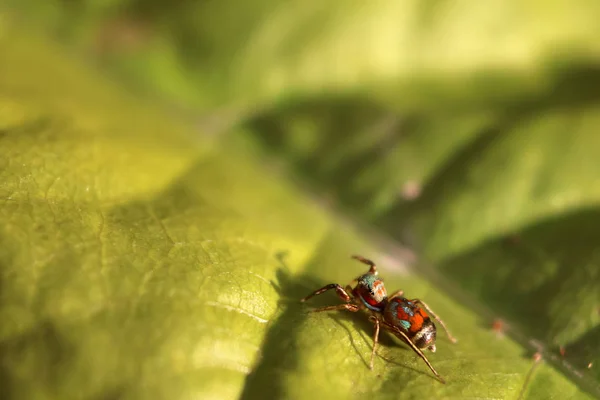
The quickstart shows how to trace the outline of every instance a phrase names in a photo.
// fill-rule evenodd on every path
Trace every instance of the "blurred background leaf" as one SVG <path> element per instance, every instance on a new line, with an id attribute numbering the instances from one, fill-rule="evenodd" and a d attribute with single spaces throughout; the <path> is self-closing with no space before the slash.
<path id="1" fill-rule="evenodd" d="M 597 394 L 600 378 L 600 274 L 596 244 L 600 190 L 600 151 L 598 102 L 600 95 L 598 2 L 581 0 L 574 2 L 373 1 L 291 2 L 133 1 L 125 2 L 12 0 L 21 24 L 53 34 L 119 76 L 131 87 L 186 110 L 206 133 L 227 132 L 227 141 L 253 151 L 345 214 L 419 250 L 421 270 L 431 281 L 434 267 L 443 282 L 437 289 L 450 293 L 455 284 L 535 343 L 545 355 L 554 354 L 556 367 L 580 385 Z M 321 279 L 330 280 L 334 270 Z"/>
<path id="2" fill-rule="evenodd" d="M 572 76 L 573 68 L 596 68 L 600 47 L 596 39 L 600 33 L 596 18 L 600 5 L 594 0 L 563 1 L 495 1 L 483 3 L 472 1 L 379 1 L 338 0 L 325 3 L 314 1 L 174 1 L 6 0 L 26 12 L 28 21 L 39 21 L 46 28 L 112 66 L 143 87 L 195 107 L 237 107 L 243 110 L 271 107 L 274 100 L 333 95 L 356 96 L 401 110 L 427 107 L 460 108 L 499 102 L 511 103 L 517 98 L 535 98 L 552 90 L 563 75 Z"/>

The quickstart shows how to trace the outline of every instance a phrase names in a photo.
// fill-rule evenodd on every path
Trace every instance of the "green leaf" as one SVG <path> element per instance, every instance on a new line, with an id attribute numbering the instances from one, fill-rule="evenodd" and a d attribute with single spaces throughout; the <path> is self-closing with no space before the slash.
<path id="1" fill-rule="evenodd" d="M 217 106 L 232 107 L 245 111 L 272 107 L 273 100 L 329 96 L 333 94 L 354 95 L 390 104 L 395 108 L 419 109 L 433 105 L 456 108 L 469 103 L 510 102 L 516 97 L 535 97 L 551 88 L 556 77 L 568 66 L 594 64 L 600 53 L 597 38 L 600 32 L 596 19 L 600 5 L 594 0 L 527 2 L 517 0 L 488 2 L 464 1 L 379 0 L 366 3 L 359 0 L 336 0 L 325 2 L 314 0 L 277 1 L 269 0 L 203 2 L 193 1 L 109 1 L 11 0 L 30 17 L 44 22 L 52 31 L 84 48 L 126 75 L 132 81 L 189 105 L 211 109 Z"/>
<path id="2" fill-rule="evenodd" d="M 596 100 L 589 93 L 576 91 L 577 85 L 573 81 L 560 91 L 574 90 L 573 98 L 539 99 L 498 108 L 459 112 L 409 113 L 402 122 L 388 124 L 378 136 L 372 135 L 386 118 L 393 120 L 393 114 L 372 104 L 367 107 L 360 101 L 348 101 L 344 104 L 318 101 L 280 107 L 253 120 L 249 125 L 270 151 L 294 152 L 295 169 L 341 204 L 371 220 L 396 238 L 416 242 L 428 262 L 439 268 L 446 280 L 453 281 L 489 306 L 498 316 L 516 324 L 525 335 L 556 355 L 558 363 L 577 380 L 600 380 L 599 370 L 587 367 L 599 363 L 600 281 L 596 243 L 600 194 L 597 179 L 600 172 L 597 156 L 600 145 L 597 135 L 600 122 Z M 313 147 L 314 152 L 304 154 L 288 140 L 303 131 L 322 138 Z M 336 147 L 336 126 L 349 126 L 347 142 Z M 412 185 L 416 188 L 412 198 L 405 190 Z M 566 350 L 564 358 L 557 356 L 561 347 Z M 597 76 L 590 71 L 588 83 Z"/>
<path id="3" fill-rule="evenodd" d="M 549 365 L 532 361 L 522 346 L 508 337 L 498 337 L 471 308 L 418 277 L 376 245 L 311 202 L 290 184 L 260 168 L 256 158 L 227 142 L 211 140 L 161 113 L 156 105 L 143 102 L 61 54 L 61 50 L 47 42 L 28 37 L 23 30 L 5 25 L 0 36 L 0 317 L 0 383 L 5 399 L 115 398 L 295 398 L 376 396 L 380 398 L 462 398 L 466 397 L 587 398 L 586 394 Z M 452 346 L 441 333 L 437 351 L 430 359 L 449 384 L 441 385 L 417 356 L 384 334 L 373 372 L 366 365 L 373 330 L 364 315 L 309 313 L 297 300 L 327 282 L 345 283 L 365 269 L 348 258 L 354 252 L 379 260 L 389 289 L 404 288 L 409 296 L 424 298 L 446 321 L 461 342 Z M 323 296 L 310 305 L 338 303 L 334 295 Z"/>

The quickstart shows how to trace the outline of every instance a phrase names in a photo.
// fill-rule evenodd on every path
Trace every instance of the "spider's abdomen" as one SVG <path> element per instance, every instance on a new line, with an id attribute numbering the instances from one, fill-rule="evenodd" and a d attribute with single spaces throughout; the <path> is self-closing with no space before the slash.
<path id="1" fill-rule="evenodd" d="M 384 313 L 384 319 L 390 324 L 400 329 L 420 348 L 424 348 L 434 344 L 436 336 L 436 329 L 435 325 L 431 320 L 425 311 L 414 303 L 403 297 L 394 297 L 387 303 Z"/>

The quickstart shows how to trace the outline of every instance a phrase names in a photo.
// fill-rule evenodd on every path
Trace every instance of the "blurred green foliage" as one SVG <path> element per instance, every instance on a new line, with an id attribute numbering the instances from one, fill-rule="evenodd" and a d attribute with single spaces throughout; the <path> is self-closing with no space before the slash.
<path id="1" fill-rule="evenodd" d="M 46 29 L 112 66 L 140 85 L 196 108 L 235 107 L 255 109 L 271 108 L 275 101 L 303 97 L 358 96 L 399 110 L 429 108 L 453 109 L 500 102 L 512 104 L 516 98 L 536 98 L 554 87 L 563 74 L 571 75 L 574 66 L 593 67 L 599 53 L 597 17 L 600 7 L 595 0 L 509 1 L 389 1 L 336 0 L 327 2 L 255 0 L 247 1 L 138 0 L 112 1 L 82 0 L 4 0 L 26 13 L 28 21 L 37 21 Z"/>
<path id="2" fill-rule="evenodd" d="M 184 1 L 11 1 L 23 21 L 38 30 L 49 31 L 110 68 L 139 89 L 197 112 L 204 131 L 236 125 L 242 128 L 229 133 L 304 182 L 325 199 L 398 240 L 408 242 L 418 249 L 424 265 L 432 264 L 446 281 L 457 284 L 548 351 L 566 350 L 564 360 L 557 357 L 560 368 L 579 385 L 597 394 L 600 376 L 600 271 L 595 239 L 598 235 L 600 124 L 599 3 L 595 1 L 369 1 Z M 314 361 L 299 361 L 312 347 L 322 356 L 319 334 L 308 326 L 303 340 L 304 318 L 284 310 L 273 327 L 254 336 L 262 336 L 279 351 L 269 353 L 245 384 L 246 393 L 275 380 L 283 393 L 299 399 L 302 376 L 292 365 L 303 371 L 309 382 L 319 373 Z M 552 392 L 569 386 L 547 386 L 555 372 L 540 372 L 530 389 L 533 398 L 569 397 Z M 364 372 L 330 366 L 342 375 L 336 387 L 348 386 L 347 374 L 362 377 L 365 393 L 380 387 Z M 348 276 L 332 267 L 307 267 L 302 273 L 321 282 Z M 146 180 L 132 177 L 115 185 L 137 194 L 136 181 L 143 192 Z M 463 377 L 493 367 L 483 362 L 456 369 Z M 290 347 L 302 347 L 288 358 L 276 359 L 286 349 L 278 341 L 291 334 Z M 500 397 L 518 397 L 517 384 L 500 382 L 494 388 L 507 387 Z M 483 335 L 483 327 L 465 326 L 461 334 Z M 466 395 L 463 387 L 430 396 Z M 525 371 L 513 358 L 500 366 Z M 404 277 L 402 287 L 419 286 L 419 280 Z M 385 373 L 406 374 L 413 387 L 423 390 L 408 371 Z M 474 389 L 470 396 L 495 396 L 496 392 L 485 394 Z M 300 323 L 298 336 L 286 325 Z M 459 314 L 449 316 L 456 323 L 468 317 Z M 141 153 L 134 163 L 150 163 Z M 461 361 L 477 355 L 455 354 Z M 249 211 L 256 219 L 260 211 Z"/>

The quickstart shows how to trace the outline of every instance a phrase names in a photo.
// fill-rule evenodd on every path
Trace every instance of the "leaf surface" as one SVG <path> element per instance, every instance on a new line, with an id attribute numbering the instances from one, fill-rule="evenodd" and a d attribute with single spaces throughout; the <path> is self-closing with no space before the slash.
<path id="1" fill-rule="evenodd" d="M 61 50 L 9 26 L 0 36 L 2 60 L 0 79 L 0 241 L 0 314 L 5 322 L 0 329 L 1 384 L 11 398 L 123 397 L 128 398 L 314 398 L 317 393 L 336 397 L 429 398 L 584 398 L 588 396 L 563 374 L 544 363 L 535 364 L 525 348 L 506 337 L 497 337 L 485 320 L 466 305 L 412 273 L 393 271 L 389 257 L 373 242 L 311 203 L 302 193 L 276 175 L 263 171 L 256 160 L 228 143 L 194 136 L 188 128 L 161 113 L 155 104 L 146 104 L 61 54 Z M 307 314 L 297 300 L 325 283 L 345 283 L 364 270 L 349 259 L 351 253 L 360 253 L 380 261 L 389 287 L 426 300 L 446 321 L 461 342 L 452 346 L 441 333 L 438 350 L 430 359 L 449 384 L 440 385 L 416 356 L 397 342 L 384 335 L 374 371 L 366 367 L 373 329 L 363 315 Z M 496 187 L 482 178 L 467 195 L 452 186 L 427 189 L 415 209 L 414 224 L 429 256 L 452 274 L 467 265 L 473 277 L 462 284 L 485 299 L 489 271 L 476 269 L 487 256 L 497 262 L 498 247 L 476 248 L 485 239 L 504 235 L 510 228 L 531 226 L 530 214 L 533 202 L 522 201 L 512 225 L 498 227 L 502 214 L 466 232 L 452 230 L 473 213 L 468 207 L 497 208 Z M 553 311 L 540 327 L 559 337 L 575 340 L 566 351 L 580 352 L 597 339 L 594 317 L 584 317 L 595 301 L 587 297 L 571 321 L 555 319 L 567 313 L 560 302 L 543 304 Z M 450 153 L 483 139 L 477 129 L 496 123 L 497 114 L 487 112 L 453 120 L 468 131 L 455 142 L 442 142 L 431 164 L 418 171 L 435 182 Z M 480 173 L 499 167 L 496 160 L 524 146 L 517 133 L 507 129 L 506 136 L 481 157 Z M 548 244 L 579 224 L 523 233 L 526 245 L 540 237 Z M 573 287 L 586 281 L 593 288 L 596 276 L 592 265 L 587 272 L 569 273 Z M 567 175 L 549 180 L 545 195 L 568 186 Z M 528 186 L 527 176 L 514 167 L 499 175 L 501 185 L 518 175 Z M 563 282 L 562 274 L 542 274 L 541 289 Z M 580 193 L 565 205 L 594 205 L 594 196 Z M 339 158 L 342 163 L 361 146 L 360 135 Z M 550 201 L 534 215 L 545 219 L 552 211 Z M 315 300 L 316 306 L 339 301 L 332 295 Z M 547 269 L 568 271 L 551 258 Z M 582 114 L 584 125 L 594 120 L 591 112 Z M 587 184 L 594 175 L 589 171 L 578 184 Z M 438 225 L 429 211 L 444 214 Z M 465 235 L 448 242 L 443 236 L 452 234 Z M 580 144 L 577 151 L 587 154 L 592 149 Z M 560 115 L 550 118 L 551 123 L 562 124 Z M 487 201 L 472 194 L 491 193 Z M 452 207 L 460 208 L 462 217 L 455 216 Z M 509 312 L 513 306 L 499 302 Z"/>

